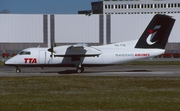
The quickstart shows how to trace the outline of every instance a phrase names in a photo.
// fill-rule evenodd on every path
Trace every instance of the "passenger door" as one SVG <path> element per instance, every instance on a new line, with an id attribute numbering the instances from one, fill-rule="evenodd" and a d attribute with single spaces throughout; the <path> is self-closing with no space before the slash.
<path id="1" fill-rule="evenodd" d="M 45 64 L 46 62 L 46 52 L 42 50 L 40 50 L 38 56 L 38 63 L 41 64 Z"/>

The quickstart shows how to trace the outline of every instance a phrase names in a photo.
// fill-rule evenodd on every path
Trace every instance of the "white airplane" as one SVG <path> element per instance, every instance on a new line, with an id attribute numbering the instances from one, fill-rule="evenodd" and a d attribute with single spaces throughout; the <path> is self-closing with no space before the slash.
<path id="1" fill-rule="evenodd" d="M 16 68 L 16 72 L 18 73 L 22 71 L 18 68 L 21 67 L 26 66 L 33 67 L 31 66 L 42 67 L 77 67 L 76 72 L 80 73 L 84 71 L 84 67 L 92 67 L 105 66 L 125 63 L 128 62 L 140 59 L 149 58 L 162 54 L 165 52 L 165 46 L 168 40 L 170 33 L 175 21 L 176 20 L 171 17 L 166 15 L 162 15 L 158 14 L 153 17 L 151 21 L 143 33 L 139 40 L 130 41 L 124 42 L 105 45 L 99 46 L 90 46 L 84 43 L 80 44 L 60 46 L 47 48 L 39 48 L 41 47 L 33 48 L 28 48 L 23 50 L 15 56 L 11 58 L 5 62 L 5 65 L 10 66 L 15 66 Z"/>

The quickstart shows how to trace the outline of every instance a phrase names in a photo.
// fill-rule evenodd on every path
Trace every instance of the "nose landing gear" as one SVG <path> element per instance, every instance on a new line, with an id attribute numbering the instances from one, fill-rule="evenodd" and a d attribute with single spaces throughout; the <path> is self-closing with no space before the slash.
<path id="1" fill-rule="evenodd" d="M 20 73 L 21 72 L 21 68 L 20 70 L 17 66 L 16 69 L 16 73 Z"/>

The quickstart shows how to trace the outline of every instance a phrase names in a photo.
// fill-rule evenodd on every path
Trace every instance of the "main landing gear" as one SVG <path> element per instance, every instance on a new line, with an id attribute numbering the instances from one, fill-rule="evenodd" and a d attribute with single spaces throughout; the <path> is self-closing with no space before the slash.
<path id="1" fill-rule="evenodd" d="M 84 67 L 77 67 L 76 72 L 78 73 L 82 73 L 84 71 Z"/>
<path id="2" fill-rule="evenodd" d="M 77 73 L 82 73 L 84 71 L 84 67 L 82 65 L 82 60 L 81 59 L 83 58 L 73 58 L 74 62 L 75 60 L 76 62 L 75 66 L 77 67 L 76 70 Z"/>

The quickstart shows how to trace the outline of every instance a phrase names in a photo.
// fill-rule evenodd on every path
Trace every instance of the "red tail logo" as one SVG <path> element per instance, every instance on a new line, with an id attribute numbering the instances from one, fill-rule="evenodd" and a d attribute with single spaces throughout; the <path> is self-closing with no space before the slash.
<path id="1" fill-rule="evenodd" d="M 156 34 L 158 30 L 158 28 L 159 30 L 161 26 L 159 25 L 155 26 L 154 29 L 150 30 L 148 30 L 149 34 L 149 35 L 146 40 L 146 42 L 150 45 L 152 45 L 156 43 L 158 41 L 152 42 L 152 40 Z"/>

